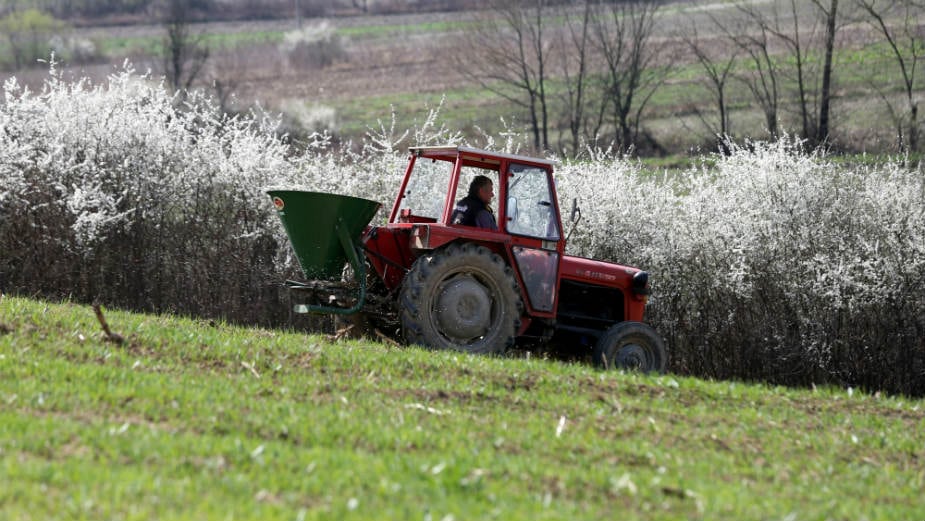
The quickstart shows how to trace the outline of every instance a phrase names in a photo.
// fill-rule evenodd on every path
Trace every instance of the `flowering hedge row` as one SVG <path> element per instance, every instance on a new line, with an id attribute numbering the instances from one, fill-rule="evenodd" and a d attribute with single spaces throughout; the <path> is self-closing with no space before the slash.
<path id="1" fill-rule="evenodd" d="M 803 384 L 829 382 L 921 394 L 925 389 L 925 175 L 896 163 L 871 167 L 846 166 L 818 154 L 803 152 L 797 143 L 784 139 L 775 143 L 732 147 L 730 156 L 709 158 L 702 166 L 669 178 L 640 182 L 643 173 L 631 163 L 612 159 L 567 167 L 562 171 L 566 194 L 582 197 L 584 220 L 571 245 L 574 253 L 642 266 L 654 274 L 649 318 L 669 341 L 674 371 L 723 378 L 734 377 Z"/>
<path id="2" fill-rule="evenodd" d="M 592 150 L 581 160 L 565 161 L 556 172 L 562 202 L 578 196 L 584 216 L 571 237 L 570 253 L 643 267 L 653 274 L 654 291 L 647 318 L 668 341 L 673 372 L 713 377 L 758 379 L 789 384 L 833 383 L 925 395 L 925 176 L 898 163 L 866 167 L 841 164 L 785 138 L 775 143 L 731 144 L 730 155 L 704 158 L 702 164 L 679 174 L 652 176 L 633 161 Z M 105 302 L 136 309 L 221 317 L 249 323 L 281 324 L 289 314 L 277 282 L 298 272 L 264 187 L 284 184 L 390 201 L 401 174 L 407 145 L 459 140 L 438 125 L 435 110 L 410 134 L 397 134 L 394 126 L 380 125 L 358 153 L 333 150 L 320 135 L 296 148 L 275 133 L 278 122 L 259 113 L 228 118 L 207 98 L 174 98 L 162 85 L 129 69 L 112 76 L 104 86 L 63 80 L 53 71 L 42 92 L 31 93 L 11 80 L 4 85 L 0 114 L 0 290 Z M 500 143 L 487 140 L 479 146 L 514 150 L 516 139 Z"/>
<path id="3" fill-rule="evenodd" d="M 219 116 L 208 101 L 192 97 L 182 102 L 168 93 L 163 86 L 126 70 L 102 85 L 63 81 L 53 73 L 42 92 L 32 93 L 11 81 L 6 83 L 0 119 L 0 284 L 5 290 L 93 299 L 142 310 L 169 310 L 188 314 L 225 315 L 232 319 L 248 319 L 270 296 L 265 275 L 276 270 L 279 244 L 269 210 L 261 204 L 259 188 L 269 176 L 291 175 L 300 165 L 287 156 L 288 149 L 272 132 L 274 122 L 258 117 L 230 118 Z"/>

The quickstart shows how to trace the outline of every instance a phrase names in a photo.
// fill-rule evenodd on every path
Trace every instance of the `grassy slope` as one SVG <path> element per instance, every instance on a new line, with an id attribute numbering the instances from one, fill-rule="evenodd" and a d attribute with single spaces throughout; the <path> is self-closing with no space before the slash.
<path id="1" fill-rule="evenodd" d="M 781 519 L 917 519 L 922 517 L 924 402 L 823 390 L 807 391 L 678 378 L 604 373 L 588 367 L 536 360 L 484 358 L 367 343 L 331 343 L 317 336 L 209 324 L 192 320 L 107 311 L 110 326 L 129 340 L 123 346 L 103 341 L 93 312 L 86 306 L 48 304 L 5 296 L 0 303 L 0 519 L 342 519 L 605 519 Z"/>

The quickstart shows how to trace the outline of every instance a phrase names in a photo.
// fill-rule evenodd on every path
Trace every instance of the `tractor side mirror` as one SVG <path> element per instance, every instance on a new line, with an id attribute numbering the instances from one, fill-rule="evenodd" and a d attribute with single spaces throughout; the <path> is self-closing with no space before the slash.
<path id="1" fill-rule="evenodd" d="M 514 197 L 509 197 L 507 201 L 507 206 L 506 210 L 507 214 L 507 219 L 510 223 L 516 221 L 517 217 L 518 210 L 517 205 L 517 199 Z"/>
<path id="2" fill-rule="evenodd" d="M 575 224 L 581 217 L 581 213 L 580 209 L 578 205 L 578 201 L 577 197 L 573 199 L 572 206 L 570 216 L 570 221 Z"/>
<path id="3" fill-rule="evenodd" d="M 578 201 L 577 197 L 573 199 L 572 206 L 570 216 L 570 220 L 572 225 L 566 237 L 566 243 L 570 240 L 571 235 L 577 226 L 578 223 L 581 219 L 581 211 L 578 205 Z"/>

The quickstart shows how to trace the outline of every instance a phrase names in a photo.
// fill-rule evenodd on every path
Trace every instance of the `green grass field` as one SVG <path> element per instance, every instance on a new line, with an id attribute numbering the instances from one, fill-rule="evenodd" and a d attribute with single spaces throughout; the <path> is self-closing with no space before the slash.
<path id="1" fill-rule="evenodd" d="M 289 332 L 240 328 L 205 321 L 104 310 L 111 328 L 126 339 L 120 344 L 105 340 L 90 306 L 46 303 L 4 296 L 0 302 L 0 518 L 5 519 L 605 519 L 922 519 L 925 482 L 925 402 L 827 389 L 807 390 L 600 371 L 587 366 L 519 357 L 498 359 L 325 338 Z"/>

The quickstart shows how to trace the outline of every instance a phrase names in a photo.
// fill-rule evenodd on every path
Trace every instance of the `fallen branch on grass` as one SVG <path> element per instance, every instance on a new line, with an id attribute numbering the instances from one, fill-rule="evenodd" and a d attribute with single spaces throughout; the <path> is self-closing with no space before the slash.
<path id="1" fill-rule="evenodd" d="M 260 375 L 255 368 L 254 365 L 249 363 L 245 361 L 242 361 L 241 364 L 244 368 L 248 369 L 255 377 L 259 379 Z"/>
<path id="2" fill-rule="evenodd" d="M 379 339 L 383 342 L 391 346 L 397 347 L 401 347 L 401 345 L 393 339 L 389 337 L 383 333 L 378 329 L 374 329 L 374 332 Z"/>
<path id="3" fill-rule="evenodd" d="M 337 330 L 334 335 L 327 335 L 326 338 L 331 342 L 337 342 L 346 338 L 348 338 L 354 328 L 354 324 L 350 324 L 343 328 Z"/>
<path id="4" fill-rule="evenodd" d="M 105 340 L 121 345 L 124 341 L 124 337 L 117 333 L 112 332 L 110 329 L 99 304 L 93 304 L 92 306 L 98 320 L 103 330 Z"/>

